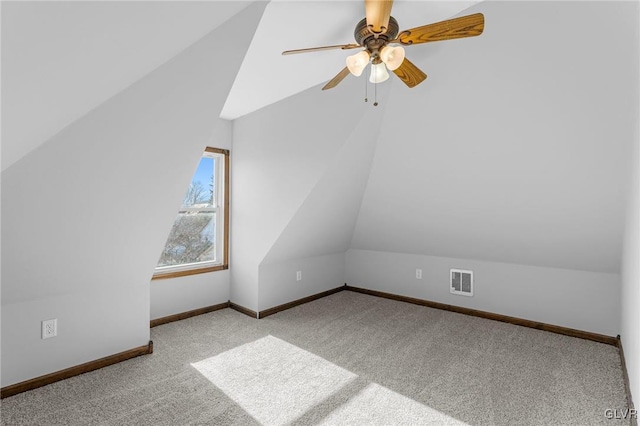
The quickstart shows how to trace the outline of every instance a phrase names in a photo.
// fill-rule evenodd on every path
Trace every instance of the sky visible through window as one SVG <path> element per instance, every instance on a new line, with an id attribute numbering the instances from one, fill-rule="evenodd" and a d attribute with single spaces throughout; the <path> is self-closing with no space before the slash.
<path id="1" fill-rule="evenodd" d="M 208 156 L 203 156 L 200 161 L 189 186 L 186 191 L 183 202 L 183 206 L 192 206 L 202 204 L 213 204 L 215 196 L 214 179 L 215 159 Z"/>
<path id="2" fill-rule="evenodd" d="M 200 162 L 193 177 L 192 183 L 199 182 L 205 188 L 209 189 L 211 182 L 211 177 L 213 176 L 214 168 L 214 159 L 209 157 L 203 157 Z"/>

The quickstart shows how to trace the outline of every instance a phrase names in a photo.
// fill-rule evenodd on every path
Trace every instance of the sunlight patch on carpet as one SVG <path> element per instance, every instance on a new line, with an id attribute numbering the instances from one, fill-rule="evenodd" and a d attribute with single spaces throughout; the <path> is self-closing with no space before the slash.
<path id="1" fill-rule="evenodd" d="M 394 424 L 413 425 L 467 425 L 467 424 L 382 386 L 375 383 L 371 383 L 350 399 L 348 403 L 341 406 L 330 413 L 320 424 L 325 425 L 390 425 Z"/>
<path id="2" fill-rule="evenodd" d="M 270 425 L 283 424 L 293 421 L 322 401 L 334 394 L 358 376 L 320 357 L 272 336 L 267 336 L 191 365 L 259 422 Z"/>

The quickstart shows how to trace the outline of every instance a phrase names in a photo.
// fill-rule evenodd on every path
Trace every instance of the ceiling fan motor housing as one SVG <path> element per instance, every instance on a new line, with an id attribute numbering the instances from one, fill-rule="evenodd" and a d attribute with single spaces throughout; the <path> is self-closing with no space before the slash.
<path id="1" fill-rule="evenodd" d="M 366 47 L 369 52 L 372 56 L 377 56 L 379 50 L 391 40 L 394 40 L 398 34 L 399 30 L 399 26 L 395 18 L 389 16 L 388 28 L 380 34 L 376 34 L 372 32 L 366 21 L 366 18 L 362 19 L 356 26 L 354 32 L 354 38 L 359 45 Z"/>

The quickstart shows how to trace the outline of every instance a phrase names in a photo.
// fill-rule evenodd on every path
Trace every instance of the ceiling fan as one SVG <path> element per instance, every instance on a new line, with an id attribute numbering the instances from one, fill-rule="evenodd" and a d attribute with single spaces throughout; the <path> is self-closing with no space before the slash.
<path id="1" fill-rule="evenodd" d="M 325 85 L 322 90 L 330 89 L 336 86 L 350 73 L 359 77 L 367 66 L 371 63 L 370 83 L 380 83 L 388 79 L 389 75 L 387 69 L 391 70 L 410 88 L 415 87 L 427 78 L 427 75 L 406 58 L 403 46 L 460 38 L 476 36 L 482 34 L 484 27 L 484 16 L 480 13 L 460 17 L 414 28 L 400 32 L 398 23 L 390 14 L 394 0 L 365 0 L 365 17 L 355 27 L 354 36 L 357 43 L 290 50 L 281 53 L 285 55 L 335 49 L 345 50 L 359 48 L 364 48 L 358 53 L 346 58 L 346 67 Z"/>

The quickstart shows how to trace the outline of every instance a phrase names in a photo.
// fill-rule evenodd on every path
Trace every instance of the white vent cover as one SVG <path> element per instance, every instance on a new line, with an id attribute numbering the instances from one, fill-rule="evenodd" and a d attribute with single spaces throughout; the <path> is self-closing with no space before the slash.
<path id="1" fill-rule="evenodd" d="M 450 291 L 452 294 L 456 294 L 468 296 L 473 296 L 473 271 L 456 269 L 450 269 Z"/>

